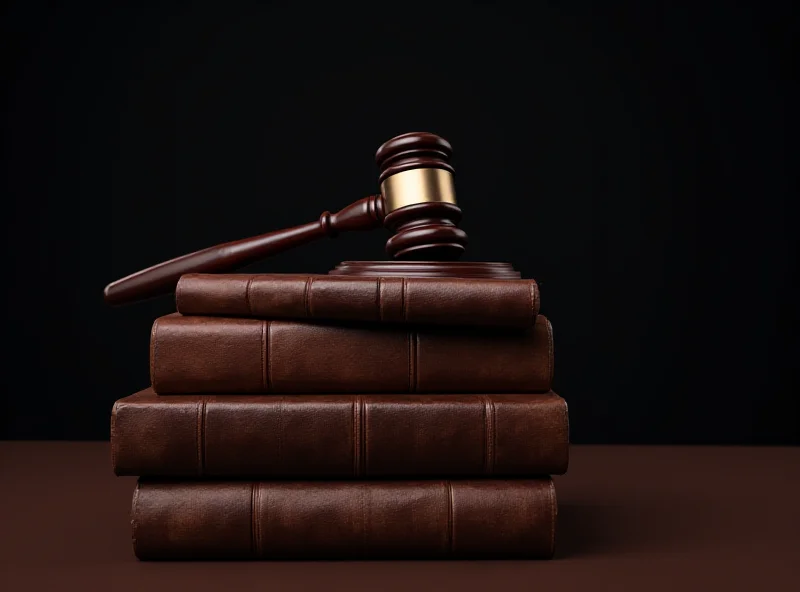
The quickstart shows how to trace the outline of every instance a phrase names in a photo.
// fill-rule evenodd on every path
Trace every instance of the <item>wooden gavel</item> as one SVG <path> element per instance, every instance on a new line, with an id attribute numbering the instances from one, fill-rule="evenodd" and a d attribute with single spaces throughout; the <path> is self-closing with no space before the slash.
<path id="1" fill-rule="evenodd" d="M 152 266 L 109 284 L 104 291 L 105 302 L 115 305 L 127 303 L 171 292 L 182 275 L 190 273 L 222 273 L 234 270 L 262 259 L 326 236 L 334 237 L 341 232 L 368 230 L 384 226 L 393 233 L 386 243 L 386 252 L 396 260 L 425 261 L 455 261 L 464 252 L 468 235 L 456 226 L 461 219 L 461 210 L 456 204 L 453 177 L 454 170 L 449 162 L 452 152 L 451 146 L 445 139 L 430 133 L 415 132 L 398 136 L 384 143 L 376 153 L 381 194 L 364 198 L 333 214 L 325 211 L 317 221 L 207 248 Z"/>

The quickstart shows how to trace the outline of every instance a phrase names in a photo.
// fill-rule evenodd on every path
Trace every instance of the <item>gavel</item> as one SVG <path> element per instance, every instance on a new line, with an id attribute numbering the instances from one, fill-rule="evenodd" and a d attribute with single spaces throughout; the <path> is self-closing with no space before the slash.
<path id="1" fill-rule="evenodd" d="M 455 261 L 464 253 L 467 242 L 467 234 L 457 227 L 463 213 L 456 204 L 453 178 L 454 170 L 450 163 L 453 148 L 445 139 L 432 133 L 414 132 L 392 138 L 380 146 L 375 157 L 380 172 L 378 181 L 381 193 L 363 198 L 335 213 L 323 212 L 317 221 L 298 226 L 214 246 L 157 264 L 111 283 L 104 290 L 104 300 L 113 306 L 172 292 L 182 275 L 192 273 L 222 273 L 232 271 L 267 257 L 324 237 L 335 237 L 342 232 L 371 230 L 382 226 L 393 232 L 386 244 L 386 251 L 395 261 Z"/>

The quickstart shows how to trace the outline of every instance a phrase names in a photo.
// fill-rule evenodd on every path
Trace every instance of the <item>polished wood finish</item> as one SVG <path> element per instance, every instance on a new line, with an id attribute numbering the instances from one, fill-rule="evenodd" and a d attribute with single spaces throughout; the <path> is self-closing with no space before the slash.
<path id="1" fill-rule="evenodd" d="M 457 227 L 463 214 L 456 204 L 429 202 L 407 206 L 387 213 L 383 224 L 394 234 L 386 243 L 386 251 L 393 258 L 403 260 L 451 261 L 459 258 L 464 252 L 468 241 L 466 233 Z M 440 168 L 453 174 L 454 170 L 449 161 L 452 154 L 452 147 L 445 139 L 427 132 L 414 132 L 398 136 L 384 143 L 376 152 L 376 162 L 380 170 L 379 181 L 381 185 L 389 176 L 417 168 Z"/>
<path id="2" fill-rule="evenodd" d="M 380 170 L 379 185 L 388 177 L 398 173 L 417 168 L 441 168 L 454 174 L 454 170 L 449 162 L 452 152 L 452 147 L 448 141 L 434 134 L 426 132 L 411 132 L 393 138 L 381 145 L 376 154 L 376 162 Z"/>
<path id="3" fill-rule="evenodd" d="M 343 261 L 328 273 L 332 275 L 356 276 L 371 277 L 436 277 L 459 278 L 503 279 L 521 279 L 521 274 L 511 264 L 503 262 L 453 262 L 431 261 Z"/>
<path id="4" fill-rule="evenodd" d="M 334 214 L 325 211 L 317 221 L 211 247 L 157 264 L 109 284 L 104 291 L 105 302 L 115 305 L 144 299 L 173 291 L 181 275 L 192 273 L 219 273 L 232 271 L 267 257 L 324 237 L 335 237 L 339 232 L 369 230 L 383 225 L 393 233 L 386 245 L 387 253 L 397 260 L 454 260 L 461 256 L 467 244 L 467 235 L 456 226 L 461 219 L 461 211 L 455 204 L 440 202 L 415 203 L 387 213 L 383 195 L 373 195 L 362 199 Z M 380 183 L 391 175 L 417 168 L 438 168 L 452 172 L 453 168 L 448 161 L 453 149 L 446 140 L 430 133 L 416 132 L 395 137 L 381 146 L 375 157 L 380 170 Z"/>
<path id="5" fill-rule="evenodd" d="M 407 206 L 391 212 L 385 216 L 384 224 L 393 234 L 386 243 L 386 252 L 395 259 L 406 260 L 437 260 L 448 261 L 458 259 L 464 252 L 468 239 L 466 233 L 457 227 L 462 215 L 459 207 L 453 204 L 430 202 Z"/>
<path id="6" fill-rule="evenodd" d="M 378 194 L 362 199 L 334 214 L 325 211 L 317 221 L 291 228 L 276 231 L 211 247 L 158 264 L 111 283 L 104 290 L 105 301 L 110 304 L 121 304 L 155 296 L 172 291 L 182 275 L 189 273 L 211 273 L 228 271 L 242 267 L 263 258 L 307 243 L 326 236 L 335 237 L 339 232 L 368 230 L 380 227 L 384 219 L 382 198 Z"/>

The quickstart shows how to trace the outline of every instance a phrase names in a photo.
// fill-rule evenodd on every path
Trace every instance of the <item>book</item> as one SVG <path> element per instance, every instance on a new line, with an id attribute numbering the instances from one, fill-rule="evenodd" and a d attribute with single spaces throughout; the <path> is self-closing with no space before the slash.
<path id="1" fill-rule="evenodd" d="M 532 327 L 539 310 L 540 299 L 537 282 L 527 279 L 508 280 L 496 279 L 452 278 L 352 277 L 329 275 L 266 274 L 188 274 L 181 277 L 176 288 L 177 311 L 185 315 L 212 316 L 236 316 L 268 319 L 356 321 L 379 323 L 434 324 L 468 326 L 501 326 Z"/>
<path id="2" fill-rule="evenodd" d="M 553 555 L 557 512 L 555 488 L 549 477 L 528 480 L 312 482 L 256 481 L 165 481 L 140 479 L 133 496 L 131 518 L 134 552 L 140 560 L 249 559 L 494 558 L 549 558 Z"/>
<path id="3" fill-rule="evenodd" d="M 528 329 L 468 329 L 452 327 L 430 327 L 423 329 L 404 327 L 376 327 L 235 318 L 188 316 L 173 314 L 158 318 L 152 326 L 150 356 L 151 385 L 157 393 L 407 393 L 516 393 L 549 392 L 553 371 L 553 342 L 551 324 L 544 315 L 538 315 L 535 325 Z"/>
<path id="4" fill-rule="evenodd" d="M 565 473 L 568 463 L 568 414 L 566 401 L 556 394 L 512 395 L 252 395 L 159 395 L 148 389 L 117 401 L 112 409 L 111 432 L 112 463 L 116 475 L 169 476 L 347 479 L 381 477 L 405 478 L 430 477 L 534 476 Z"/>

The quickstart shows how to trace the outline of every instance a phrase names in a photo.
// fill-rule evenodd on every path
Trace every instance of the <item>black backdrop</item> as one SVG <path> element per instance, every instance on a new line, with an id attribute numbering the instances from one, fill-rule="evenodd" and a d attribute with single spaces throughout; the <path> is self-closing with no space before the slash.
<path id="1" fill-rule="evenodd" d="M 470 259 L 508 261 L 541 284 L 543 310 L 554 323 L 556 346 L 555 388 L 569 401 L 574 443 L 716 443 L 799 444 L 798 315 L 792 286 L 797 276 L 795 137 L 788 128 L 795 95 L 787 60 L 792 24 L 790 4 L 711 2 L 544 3 L 396 3 L 317 6 L 299 3 L 64 3 L 58 9 L 31 0 L 6 7 L 3 38 L 15 64 L 6 73 L 4 193 L 6 304 L 2 438 L 107 439 L 112 401 L 148 385 L 148 335 L 153 318 L 174 310 L 171 296 L 112 310 L 101 302 L 104 284 L 146 266 L 202 247 L 304 222 L 377 190 L 373 152 L 382 141 L 405 131 L 430 130 L 451 140 Z M 304 247 L 247 269 L 259 271 L 325 272 L 342 259 L 383 259 L 384 230 Z"/>

